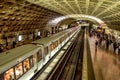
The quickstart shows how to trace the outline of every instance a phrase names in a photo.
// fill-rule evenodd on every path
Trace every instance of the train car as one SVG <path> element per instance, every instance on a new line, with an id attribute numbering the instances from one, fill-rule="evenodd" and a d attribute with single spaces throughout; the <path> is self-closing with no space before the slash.
<path id="1" fill-rule="evenodd" d="M 30 44 L 25 45 L 9 50 L 0 54 L 0 80 L 30 80 L 47 62 L 58 50 L 60 50 L 61 47 L 74 35 L 78 32 L 78 30 L 73 28 L 66 30 L 53 35 L 53 36 L 48 37 L 40 39 L 35 41 Z M 68 36 L 69 35 L 71 36 Z"/>
<path id="2" fill-rule="evenodd" d="M 28 44 L 26 45 L 25 45 L 12 49 L 2 53 L 1 55 L 0 53 L 0 80 L 29 80 L 37 71 L 38 70 L 37 63 L 42 60 L 42 53 L 40 47 L 34 45 Z"/>
<path id="3" fill-rule="evenodd" d="M 45 56 L 44 63 L 42 64 L 46 64 L 52 56 L 54 56 L 56 52 L 60 50 L 60 49 L 73 35 L 74 34 L 78 31 L 77 29 L 73 28 L 66 30 L 53 35 L 54 36 L 51 36 L 37 40 L 31 43 L 39 46 L 41 46 L 43 48 L 42 51 L 44 53 L 43 56 Z M 68 34 L 71 34 L 69 37 Z"/>

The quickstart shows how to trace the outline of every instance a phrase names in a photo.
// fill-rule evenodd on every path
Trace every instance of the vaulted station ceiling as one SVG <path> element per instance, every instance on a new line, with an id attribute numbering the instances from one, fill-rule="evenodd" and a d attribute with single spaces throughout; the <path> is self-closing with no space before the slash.
<path id="1" fill-rule="evenodd" d="M 51 10 L 55 11 L 64 15 L 77 14 L 83 14 L 93 16 L 98 18 L 104 21 L 108 26 L 109 27 L 113 29 L 120 30 L 120 0 L 26 0 L 32 3 L 36 4 Z"/>
<path id="2" fill-rule="evenodd" d="M 69 25 L 72 22 L 76 21 L 76 19 L 88 20 L 96 23 L 97 25 L 99 21 L 100 22 L 104 21 L 110 28 L 115 29 L 120 31 L 120 26 L 119 28 L 120 22 L 120 0 L 0 0 L 0 43 L 4 45 L 5 43 L 7 46 L 7 41 L 10 45 L 12 41 L 17 41 L 18 36 L 20 35 L 24 36 L 23 39 L 23 41 L 28 40 L 34 39 L 34 35 L 38 32 L 40 32 L 40 36 L 43 37 L 47 37 L 47 35 L 51 35 L 50 34 L 59 32 L 59 27 L 65 26 L 63 27 L 65 27 Z M 99 20 L 101 19 L 102 21 Z M 53 32 L 51 31 L 54 30 Z"/>
<path id="3" fill-rule="evenodd" d="M 56 25 L 52 23 L 53 22 L 55 21 L 62 20 L 62 19 L 58 17 L 62 17 L 62 15 L 64 20 L 64 16 L 68 15 L 75 15 L 71 17 L 73 18 L 79 15 L 88 15 L 93 16 L 102 20 L 107 24 L 109 28 L 115 29 L 120 31 L 120 0 L 0 0 L 0 36 L 4 34 L 7 36 L 11 36 L 11 34 L 31 34 L 31 33 L 36 31 L 36 29 L 44 33 L 45 29 L 43 29 L 47 26 L 54 26 Z M 69 18 L 68 16 L 66 19 Z M 81 18 L 82 19 L 85 17 Z M 58 19 L 56 19 L 57 17 Z"/>
<path id="4" fill-rule="evenodd" d="M 34 4 L 25 0 L 0 0 L 0 39 L 1 37 L 1 36 L 12 37 L 16 36 L 18 34 L 31 34 L 35 32 L 36 30 L 40 31 L 44 33 L 44 28 L 45 28 L 47 23 L 55 18 L 60 17 L 62 14 L 49 10 L 40 6 Z"/>

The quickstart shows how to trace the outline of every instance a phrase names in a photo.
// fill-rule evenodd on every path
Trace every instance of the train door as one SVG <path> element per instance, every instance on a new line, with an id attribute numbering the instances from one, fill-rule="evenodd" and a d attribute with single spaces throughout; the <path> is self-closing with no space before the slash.
<path id="1" fill-rule="evenodd" d="M 60 41 L 60 37 L 58 40 L 58 47 L 59 45 L 58 50 L 61 48 Z"/>
<path id="2" fill-rule="evenodd" d="M 42 56 L 43 66 L 45 63 L 45 57 L 44 50 L 44 46 L 43 45 L 39 45 L 41 49 Z"/>
<path id="3" fill-rule="evenodd" d="M 34 65 L 33 60 L 33 56 L 30 56 L 29 58 L 30 62 L 30 66 L 33 67 Z"/>
<path id="4" fill-rule="evenodd" d="M 37 57 L 37 53 L 33 55 L 33 59 L 34 69 L 34 74 L 38 69 L 38 65 L 37 64 L 38 58 Z"/>
<path id="5" fill-rule="evenodd" d="M 51 58 L 51 45 L 52 44 L 48 45 L 48 50 L 49 58 Z"/>
<path id="6" fill-rule="evenodd" d="M 38 63 L 42 58 L 42 53 L 41 48 L 37 53 Z"/>
<path id="7" fill-rule="evenodd" d="M 38 70 L 42 68 L 43 64 L 42 59 L 42 50 L 40 49 L 37 53 L 37 57 L 38 61 L 37 62 L 38 66 Z"/>
<path id="8" fill-rule="evenodd" d="M 60 49 L 62 46 L 62 36 L 59 40 Z"/>

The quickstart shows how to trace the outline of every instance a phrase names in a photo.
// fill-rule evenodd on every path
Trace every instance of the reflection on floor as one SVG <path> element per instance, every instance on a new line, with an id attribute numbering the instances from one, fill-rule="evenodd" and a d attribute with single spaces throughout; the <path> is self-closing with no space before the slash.
<path id="1" fill-rule="evenodd" d="M 117 52 L 115 53 L 113 52 L 112 45 L 109 47 L 109 50 L 106 50 L 105 47 L 105 43 L 103 42 L 102 46 L 98 46 L 97 51 L 95 51 L 95 42 L 96 38 L 92 37 L 90 38 L 88 38 L 90 46 L 91 53 L 93 65 L 94 69 L 95 75 L 96 80 L 120 80 L 120 54 L 119 56 Z"/>

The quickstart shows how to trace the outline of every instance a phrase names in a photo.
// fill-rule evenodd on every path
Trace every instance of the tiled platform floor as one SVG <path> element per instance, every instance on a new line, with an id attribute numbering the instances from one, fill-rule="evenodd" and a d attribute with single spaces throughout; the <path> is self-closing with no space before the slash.
<path id="1" fill-rule="evenodd" d="M 100 47 L 100 45 L 97 49 L 97 51 L 95 51 L 95 41 L 97 38 L 92 37 L 90 38 L 88 37 L 89 42 L 90 46 L 91 53 L 93 66 L 94 68 L 95 76 L 96 80 L 120 80 L 120 55 L 118 55 L 117 51 L 115 54 L 113 51 L 112 46 L 110 46 L 109 50 L 106 50 L 104 46 L 106 44 L 102 43 L 104 44 Z"/>

